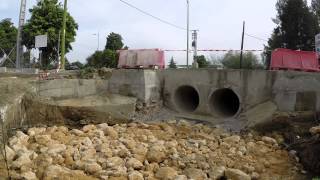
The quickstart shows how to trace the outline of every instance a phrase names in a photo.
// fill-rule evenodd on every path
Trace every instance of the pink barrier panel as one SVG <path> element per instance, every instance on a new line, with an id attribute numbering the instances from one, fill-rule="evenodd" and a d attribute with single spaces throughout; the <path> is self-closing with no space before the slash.
<path id="1" fill-rule="evenodd" d="M 305 71 L 319 71 L 319 66 L 317 58 L 316 53 L 311 51 L 298 51 L 286 49 L 276 49 L 276 50 L 272 52 L 271 63 L 271 70 L 284 69 L 296 70 Z"/>
<path id="2" fill-rule="evenodd" d="M 164 69 L 165 67 L 164 51 L 157 49 L 140 49 L 136 50 L 122 50 L 118 51 L 119 55 L 118 68 L 152 68 L 157 67 L 160 69 Z"/>

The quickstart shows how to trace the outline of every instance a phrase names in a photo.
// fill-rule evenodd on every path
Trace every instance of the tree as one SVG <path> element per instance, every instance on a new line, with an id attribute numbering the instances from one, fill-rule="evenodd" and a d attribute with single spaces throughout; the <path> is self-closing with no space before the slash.
<path id="1" fill-rule="evenodd" d="M 204 55 L 200 55 L 200 56 L 195 57 L 199 66 L 199 68 L 207 68 L 209 65 L 210 64 L 206 59 Z"/>
<path id="2" fill-rule="evenodd" d="M 320 0 L 312 0 L 311 3 L 312 12 L 313 12 L 317 19 L 318 24 L 320 24 Z"/>
<path id="3" fill-rule="evenodd" d="M 231 69 L 240 69 L 240 53 L 238 52 L 229 51 L 228 53 L 224 55 L 220 61 L 224 68 Z M 256 55 L 255 55 L 251 52 L 245 52 L 244 54 L 243 52 L 243 57 L 242 68 L 247 69 L 258 69 L 262 68 L 261 62 L 260 64 Z"/>
<path id="4" fill-rule="evenodd" d="M 177 67 L 176 62 L 175 62 L 173 57 L 172 57 L 169 64 L 169 68 L 173 69 L 177 69 Z"/>
<path id="5" fill-rule="evenodd" d="M 107 36 L 107 42 L 105 48 L 105 49 L 109 49 L 114 51 L 122 49 L 124 45 L 122 41 L 123 40 L 121 35 L 113 32 L 111 33 Z"/>
<path id="6" fill-rule="evenodd" d="M 3 51 L 8 55 L 13 48 L 15 48 L 16 43 L 17 29 L 13 24 L 11 21 L 11 19 L 4 19 L 0 21 L 0 57 L 3 57 L 4 55 Z M 11 53 L 11 55 L 14 55 L 14 53 Z"/>
<path id="7" fill-rule="evenodd" d="M 42 63 L 44 67 L 48 67 L 49 64 L 58 59 L 58 54 L 60 54 L 60 50 L 59 53 L 57 47 L 59 40 L 59 34 L 62 35 L 62 28 L 63 16 L 64 10 L 62 4 L 57 1 L 59 0 L 42 0 L 38 1 L 37 5 L 30 9 L 31 17 L 27 22 L 23 30 L 23 41 L 25 46 L 29 49 L 34 48 L 35 36 L 39 35 L 48 34 L 48 44 L 47 48 L 41 48 L 43 61 Z M 75 41 L 76 31 L 79 27 L 71 15 L 67 12 L 66 23 L 66 53 L 73 49 L 72 48 L 71 43 Z"/>
<path id="8" fill-rule="evenodd" d="M 267 67 L 270 63 L 271 51 L 277 48 L 286 48 L 296 50 L 300 49 L 301 50 L 311 51 L 314 50 L 314 38 L 317 33 L 319 29 L 319 24 L 315 15 L 307 5 L 307 1 L 303 0 L 278 0 L 276 5 L 277 13 L 277 17 L 272 21 L 277 25 L 273 32 L 270 39 L 269 38 L 268 44 L 265 48 L 265 53 L 267 57 Z M 319 6 L 314 3 L 314 8 Z"/>
<path id="9" fill-rule="evenodd" d="M 108 49 L 101 51 L 97 51 L 89 57 L 87 59 L 87 66 L 97 68 L 107 67 L 110 68 L 116 68 L 117 66 L 117 56 L 116 52 L 109 49 Z"/>

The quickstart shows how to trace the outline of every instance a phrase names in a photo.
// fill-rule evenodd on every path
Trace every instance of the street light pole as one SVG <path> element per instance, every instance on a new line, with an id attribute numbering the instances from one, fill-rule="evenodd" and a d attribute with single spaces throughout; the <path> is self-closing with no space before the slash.
<path id="1" fill-rule="evenodd" d="M 62 35 L 61 50 L 61 67 L 59 68 L 64 69 L 65 69 L 65 45 L 66 29 L 66 23 L 67 7 L 67 0 L 64 0 L 64 9 L 63 20 Z"/>
<path id="2" fill-rule="evenodd" d="M 189 19 L 189 14 L 190 16 L 189 11 L 190 4 L 189 6 L 189 0 L 187 0 L 187 53 L 186 51 L 187 57 L 187 67 L 189 70 L 189 21 L 190 23 Z"/>
<path id="3" fill-rule="evenodd" d="M 99 51 L 100 47 L 100 32 L 96 33 L 98 34 L 94 34 L 92 35 L 97 36 L 97 44 L 98 42 L 97 47 L 97 51 Z"/>

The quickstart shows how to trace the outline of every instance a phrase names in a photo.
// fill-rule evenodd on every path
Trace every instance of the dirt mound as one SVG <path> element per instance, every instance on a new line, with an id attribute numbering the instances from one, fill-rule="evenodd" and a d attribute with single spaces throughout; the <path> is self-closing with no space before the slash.
<path id="1" fill-rule="evenodd" d="M 67 179 L 71 177 L 78 179 L 193 179 L 199 180 L 228 178 L 229 179 L 268 179 L 272 177 L 276 179 L 300 179 L 304 177 L 299 174 L 300 166 L 286 151 L 282 150 L 275 139 L 268 137 L 254 136 L 250 134 L 240 135 L 228 133 L 220 129 L 208 127 L 202 124 L 191 125 L 186 121 L 173 121 L 169 123 L 158 123 L 154 124 L 134 123 L 111 126 L 107 124 L 91 125 L 84 126 L 81 130 L 64 127 L 32 128 L 25 132 L 18 132 L 10 139 L 7 148 L 10 169 L 10 173 L 14 179 L 56 179 Z"/>

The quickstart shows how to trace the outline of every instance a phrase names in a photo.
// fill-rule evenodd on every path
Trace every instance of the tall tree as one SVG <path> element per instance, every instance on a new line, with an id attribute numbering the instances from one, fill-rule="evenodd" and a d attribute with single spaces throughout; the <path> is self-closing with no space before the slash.
<path id="1" fill-rule="evenodd" d="M 272 35 L 268 42 L 268 44 L 265 48 L 265 53 L 267 56 L 266 64 L 269 68 L 271 53 L 271 51 L 277 48 L 285 48 L 297 50 L 297 49 L 309 51 L 314 50 L 314 38 L 317 33 L 319 29 L 319 25 L 316 17 L 307 4 L 307 1 L 303 0 L 278 0 L 276 5 L 277 13 L 277 17 L 273 20 L 276 25 Z"/>
<path id="2" fill-rule="evenodd" d="M 6 53 L 8 55 L 13 48 L 14 48 L 16 43 L 17 29 L 13 24 L 11 21 L 11 19 L 4 19 L 0 21 L 0 57 L 3 57 L 4 53 Z"/>
<path id="3" fill-rule="evenodd" d="M 87 66 L 97 68 L 107 67 L 110 68 L 116 68 L 117 66 L 117 57 L 116 52 L 109 49 L 108 49 L 101 51 L 97 51 L 89 57 L 87 59 Z"/>
<path id="4" fill-rule="evenodd" d="M 169 68 L 173 69 L 177 69 L 177 67 L 176 62 L 175 62 L 173 57 L 171 57 L 171 59 L 169 63 Z"/>
<path id="5" fill-rule="evenodd" d="M 320 24 L 320 0 L 312 0 L 311 3 L 311 7 L 313 12 L 316 16 L 318 24 Z"/>
<path id="6" fill-rule="evenodd" d="M 62 30 L 63 14 L 64 10 L 62 4 L 57 1 L 59 0 L 42 0 L 38 1 L 37 5 L 30 9 L 31 17 L 27 22 L 23 30 L 23 37 L 24 45 L 29 49 L 34 47 L 35 40 L 35 36 L 44 34 L 48 34 L 48 48 L 41 48 L 42 52 L 42 57 L 43 61 L 42 63 L 45 67 L 54 61 L 58 59 L 58 48 L 59 34 L 62 35 Z M 75 41 L 76 31 L 79 27 L 71 15 L 67 12 L 66 25 L 66 53 L 73 49 L 72 48 L 71 43 Z"/>
<path id="7" fill-rule="evenodd" d="M 111 33 L 107 36 L 107 40 L 105 49 L 109 49 L 114 51 L 122 49 L 124 45 L 122 41 L 123 40 L 121 35 L 113 32 Z"/>
<path id="8" fill-rule="evenodd" d="M 204 55 L 199 55 L 201 56 L 197 56 L 195 57 L 199 66 L 199 68 L 207 68 L 209 65 L 210 64 L 206 59 Z"/>

